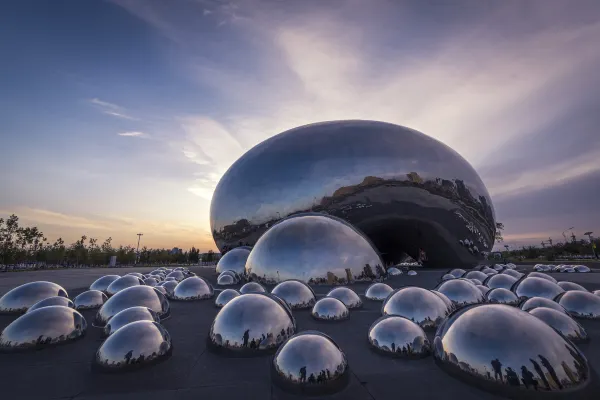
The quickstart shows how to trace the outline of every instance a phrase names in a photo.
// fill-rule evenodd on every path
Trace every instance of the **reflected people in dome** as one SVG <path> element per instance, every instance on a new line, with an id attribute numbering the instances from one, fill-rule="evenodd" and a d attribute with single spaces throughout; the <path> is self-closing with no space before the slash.
<path id="1" fill-rule="evenodd" d="M 338 287 L 333 289 L 327 293 L 327 297 L 332 297 L 337 299 L 341 301 L 345 304 L 348 309 L 361 308 L 363 304 L 358 294 L 351 289 L 347 287 Z"/>
<path id="2" fill-rule="evenodd" d="M 563 289 L 555 283 L 549 280 L 537 277 L 526 276 L 516 282 L 511 289 L 520 299 L 528 299 L 534 297 L 541 297 L 552 300 L 561 293 L 565 293 Z"/>
<path id="3" fill-rule="evenodd" d="M 545 307 L 537 307 L 537 308 L 530 310 L 529 313 L 540 319 L 569 339 L 575 343 L 587 342 L 589 338 L 584 328 L 576 321 L 565 313 L 557 310 Z"/>
<path id="4" fill-rule="evenodd" d="M 185 301 L 189 301 L 211 299 L 214 295 L 214 291 L 212 285 L 203 278 L 195 276 L 191 276 L 181 281 L 175 288 L 171 296 L 172 300 Z"/>
<path id="5" fill-rule="evenodd" d="M 438 285 L 436 290 L 446 295 L 453 303 L 455 307 L 460 308 L 472 304 L 483 303 L 485 300 L 483 295 L 476 285 L 466 279 L 460 279 L 445 281 Z"/>
<path id="6" fill-rule="evenodd" d="M 303 309 L 312 308 L 317 300 L 314 291 L 308 285 L 301 281 L 295 280 L 289 280 L 280 283 L 274 287 L 271 293 L 286 301 L 292 309 Z"/>
<path id="7" fill-rule="evenodd" d="M 349 311 L 345 304 L 341 301 L 336 298 L 330 297 L 326 297 L 317 301 L 313 307 L 311 312 L 311 316 L 315 319 L 319 320 L 332 321 L 341 321 L 345 320 L 349 318 Z"/>
<path id="8" fill-rule="evenodd" d="M 572 317 L 584 319 L 600 320 L 600 297 L 585 291 L 577 291 L 568 291 L 561 294 L 555 299 Z"/>
<path id="9" fill-rule="evenodd" d="M 373 349 L 383 354 L 394 357 L 405 358 L 421 358 L 427 356 L 431 353 L 431 347 L 428 339 L 425 333 L 421 327 L 412 321 L 406 318 L 398 316 L 384 316 L 375 321 L 371 326 L 368 333 L 368 339 Z"/>
<path id="10" fill-rule="evenodd" d="M 57 296 L 68 298 L 68 293 L 63 287 L 54 283 L 45 281 L 37 281 L 24 284 L 14 288 L 3 295 L 0 299 L 0 314 L 19 314 L 24 313 L 32 306 L 36 303 L 47 298 Z"/>
<path id="11" fill-rule="evenodd" d="M 445 301 L 439 296 L 431 291 L 423 288 L 410 286 L 395 290 L 384 302 L 382 306 L 382 315 L 392 315 L 404 317 L 416 323 L 424 329 L 434 329 L 441 323 L 450 311 Z"/>
<path id="12" fill-rule="evenodd" d="M 73 302 L 76 309 L 79 310 L 95 309 L 101 307 L 108 299 L 107 295 L 101 291 L 95 290 L 89 290 L 80 294 L 74 298 Z"/>
<path id="13" fill-rule="evenodd" d="M 220 292 L 215 300 L 215 305 L 217 308 L 221 308 L 231 300 L 236 297 L 240 296 L 240 294 L 237 290 L 233 289 L 226 289 Z"/>
<path id="14" fill-rule="evenodd" d="M 383 301 L 393 292 L 393 288 L 388 285 L 384 283 L 372 283 L 367 289 L 365 293 L 365 297 L 370 300 L 375 301 Z"/>
<path id="15" fill-rule="evenodd" d="M 533 297 L 526 300 L 521 303 L 520 308 L 524 311 L 528 312 L 536 308 L 541 307 L 550 308 L 561 312 L 567 314 L 567 311 L 561 305 L 554 301 L 546 298 L 540 297 Z"/>
<path id="16" fill-rule="evenodd" d="M 170 313 L 170 305 L 168 300 L 163 294 L 151 287 L 145 286 L 136 286 L 125 289 L 108 299 L 98 311 L 94 321 L 94 326 L 100 327 L 104 327 L 110 318 L 125 309 L 135 306 L 143 306 L 148 308 L 157 313 L 161 320 L 166 319 Z"/>

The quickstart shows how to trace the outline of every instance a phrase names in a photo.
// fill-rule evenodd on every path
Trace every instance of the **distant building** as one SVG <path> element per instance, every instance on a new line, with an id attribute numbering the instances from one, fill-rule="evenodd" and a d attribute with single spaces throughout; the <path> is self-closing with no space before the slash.
<path id="1" fill-rule="evenodd" d="M 175 247 L 170 251 L 171 256 L 172 255 L 181 254 L 183 253 L 183 250 L 179 248 Z"/>

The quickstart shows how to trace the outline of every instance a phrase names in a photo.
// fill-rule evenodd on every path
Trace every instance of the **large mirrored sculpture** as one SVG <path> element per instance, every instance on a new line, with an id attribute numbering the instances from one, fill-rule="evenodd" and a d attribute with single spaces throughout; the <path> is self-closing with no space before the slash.
<path id="1" fill-rule="evenodd" d="M 488 277 L 483 283 L 483 284 L 491 289 L 502 288 L 510 290 L 515 283 L 516 283 L 518 279 L 512 276 L 504 274 L 493 275 Z"/>
<path id="2" fill-rule="evenodd" d="M 356 292 L 351 289 L 347 287 L 338 287 L 331 290 L 327 295 L 327 297 L 332 297 L 337 299 L 341 301 L 345 304 L 348 309 L 359 308 L 363 306 L 362 301 Z"/>
<path id="3" fill-rule="evenodd" d="M 443 282 L 435 289 L 447 296 L 453 303 L 458 308 L 468 305 L 484 302 L 484 296 L 478 287 L 466 279 L 457 279 Z"/>
<path id="4" fill-rule="evenodd" d="M 286 301 L 292 309 L 304 309 L 313 307 L 316 301 L 316 297 L 314 292 L 308 285 L 301 281 L 295 280 L 289 280 L 281 283 L 274 287 L 271 293 Z"/>
<path id="5" fill-rule="evenodd" d="M 173 300 L 186 301 L 201 300 L 213 298 L 214 293 L 212 285 L 203 278 L 194 276 L 185 279 L 176 286 L 171 297 Z"/>
<path id="6" fill-rule="evenodd" d="M 295 335 L 288 339 L 279 349 L 273 358 L 272 367 L 272 375 L 274 383 L 286 391 L 310 395 L 323 395 L 338 392 L 346 386 L 349 380 L 349 369 L 347 360 L 345 355 L 336 343 L 328 336 L 320 332 L 308 330 Z"/>
<path id="7" fill-rule="evenodd" d="M 61 306 L 49 306 L 34 310 L 19 317 L 5 328 L 0 335 L 0 351 L 6 352 L 36 349 L 69 342 L 79 338 L 85 335 L 87 327 L 86 319 L 77 311 L 72 308 Z"/>
<path id="8" fill-rule="evenodd" d="M 491 199 L 482 181 L 468 162 L 444 144 L 417 131 L 393 124 L 371 121 L 332 121 L 299 127 L 277 135 L 255 146 L 233 164 L 219 182 L 213 196 L 211 206 L 211 229 L 217 245 L 222 252 L 242 244 L 256 244 L 248 260 L 253 257 L 262 234 L 279 221 L 293 214 L 309 211 L 326 213 L 344 219 L 367 235 L 388 262 L 401 262 L 407 253 L 415 260 L 421 258 L 426 266 L 474 266 L 494 244 L 495 220 Z M 300 277 L 281 275 L 281 280 Z"/>
<path id="9" fill-rule="evenodd" d="M 108 299 L 105 293 L 97 290 L 89 290 L 80 294 L 74 298 L 73 302 L 77 310 L 95 309 L 101 307 Z"/>
<path id="10" fill-rule="evenodd" d="M 374 279 L 385 275 L 383 263 L 369 241 L 359 232 L 343 220 L 324 215 L 307 213 L 291 217 L 278 223 L 268 230 L 258 241 L 246 261 L 246 274 L 254 280 L 269 283 L 275 283 L 291 279 L 295 279 L 311 284 L 343 284 L 349 282 Z"/>
<path id="11" fill-rule="evenodd" d="M 265 293 L 267 292 L 265 288 L 260 284 L 256 282 L 249 282 L 245 284 L 240 288 L 240 293 L 242 294 L 255 293 Z"/>
<path id="12" fill-rule="evenodd" d="M 166 297 L 161 293 L 152 287 L 146 286 L 135 286 L 123 290 L 110 298 L 104 304 L 97 313 L 95 318 L 94 325 L 100 327 L 104 327 L 109 319 L 124 309 L 136 306 L 143 306 L 148 308 L 157 313 L 160 318 L 164 319 L 168 317 L 170 312 L 170 304 Z"/>
<path id="13" fill-rule="evenodd" d="M 240 294 L 237 290 L 231 289 L 225 289 L 219 293 L 215 301 L 215 305 L 217 308 L 221 308 L 230 301 L 234 298 L 240 296 Z"/>
<path id="14" fill-rule="evenodd" d="M 372 283 L 367 289 L 365 293 L 365 297 L 370 300 L 377 301 L 383 301 L 393 292 L 393 288 L 386 284 L 382 283 Z"/>
<path id="15" fill-rule="evenodd" d="M 538 307 L 529 311 L 530 314 L 535 316 L 540 319 L 575 343 L 585 342 L 589 340 L 587 333 L 581 325 L 565 313 L 554 309 L 543 307 Z"/>
<path id="16" fill-rule="evenodd" d="M 226 271 L 233 271 L 239 275 L 243 276 L 245 273 L 245 267 L 247 259 L 250 253 L 250 249 L 246 247 L 237 247 L 226 252 L 219 260 L 216 267 L 216 273 L 220 274 Z"/>
<path id="17" fill-rule="evenodd" d="M 93 370 L 104 372 L 115 372 L 136 369 L 157 363 L 170 357 L 172 350 L 172 340 L 166 329 L 156 322 L 145 320 L 140 320 L 128 324 L 117 330 L 104 341 L 96 353 L 92 364 Z"/>
<path id="18" fill-rule="evenodd" d="M 554 301 L 546 298 L 540 297 L 532 297 L 523 302 L 519 307 L 524 311 L 529 311 L 536 308 L 541 307 L 550 308 L 561 312 L 567 314 L 567 311 L 561 305 Z"/>
<path id="19" fill-rule="evenodd" d="M 416 358 L 421 358 L 431 354 L 431 347 L 426 335 L 422 328 L 412 321 L 406 318 L 398 316 L 384 316 L 375 321 L 371 326 L 368 333 L 368 339 L 372 348 L 384 354 L 395 357 Z"/>
<path id="20" fill-rule="evenodd" d="M 144 285 L 144 281 L 136 276 L 130 275 L 126 275 L 119 278 L 110 284 L 106 290 L 106 293 L 109 297 L 114 295 L 120 291 L 127 288 L 135 286 Z"/>
<path id="21" fill-rule="evenodd" d="M 336 298 L 330 297 L 326 297 L 317 301 L 313 307 L 311 313 L 312 317 L 318 320 L 334 321 L 338 321 L 345 320 L 349 318 L 349 311 L 345 304 L 341 301 Z"/>
<path id="22" fill-rule="evenodd" d="M 549 280 L 538 277 L 532 277 L 528 276 L 518 281 L 513 285 L 512 290 L 520 299 L 526 299 L 534 297 L 541 297 L 552 300 L 558 295 L 565 291 L 555 283 Z"/>
<path id="23" fill-rule="evenodd" d="M 570 315 L 577 318 L 600 320 L 600 298 L 592 293 L 583 291 L 568 291 L 560 295 L 556 300 L 561 306 L 563 306 Z"/>
<path id="24" fill-rule="evenodd" d="M 40 301 L 31 306 L 26 312 L 30 312 L 43 307 L 54 306 L 63 306 L 71 308 L 75 308 L 73 302 L 69 299 L 65 297 L 59 296 L 53 296 Z"/>
<path id="25" fill-rule="evenodd" d="M 575 290 L 588 292 L 588 290 L 582 286 L 576 283 L 567 281 L 562 281 L 557 283 L 563 290 L 567 291 L 571 291 Z"/>
<path id="26" fill-rule="evenodd" d="M 507 289 L 503 288 L 494 288 L 487 292 L 485 296 L 487 302 L 497 304 L 503 304 L 511 306 L 517 306 L 519 303 L 519 298 L 511 291 Z"/>
<path id="27" fill-rule="evenodd" d="M 17 314 L 26 312 L 29 307 L 40 301 L 50 297 L 59 296 L 68 298 L 68 294 L 66 290 L 59 285 L 51 282 L 43 281 L 37 281 L 24 284 L 9 291 L 0 298 L 0 314 Z"/>
<path id="28" fill-rule="evenodd" d="M 137 321 L 145 320 L 147 321 L 160 322 L 160 318 L 157 313 L 145 307 L 139 306 L 135 306 L 126 309 L 119 312 L 109 319 L 103 330 L 104 336 L 110 336 L 119 329 L 128 324 Z"/>
<path id="29" fill-rule="evenodd" d="M 283 341 L 295 333 L 296 328 L 295 321 L 289 311 L 280 303 L 268 295 L 257 293 L 249 293 L 234 298 L 224 305 L 216 316 L 210 328 L 208 339 L 209 346 L 216 351 L 233 354 L 253 356 L 275 351 Z"/>
<path id="30" fill-rule="evenodd" d="M 104 292 L 106 292 L 108 286 L 116 280 L 120 278 L 122 276 L 116 275 L 107 275 L 99 278 L 90 285 L 89 289 L 92 290 L 98 290 Z"/>
<path id="31" fill-rule="evenodd" d="M 431 329 L 437 327 L 446 316 L 449 310 L 447 305 L 442 298 L 431 291 L 418 287 L 406 287 L 398 289 L 387 298 L 382 307 L 382 315 L 392 315 L 404 317 L 416 323 L 424 329 Z"/>
<path id="32" fill-rule="evenodd" d="M 582 398 L 593 393 L 590 371 L 587 360 L 574 345 L 541 320 L 517 308 L 504 305 L 476 305 L 459 310 L 448 318 L 438 329 L 433 345 L 435 360 L 445 371 L 484 390 L 511 398 L 541 398 L 546 393 L 550 394 L 549 398 L 556 398 L 556 395 L 563 394 L 565 398 Z"/>

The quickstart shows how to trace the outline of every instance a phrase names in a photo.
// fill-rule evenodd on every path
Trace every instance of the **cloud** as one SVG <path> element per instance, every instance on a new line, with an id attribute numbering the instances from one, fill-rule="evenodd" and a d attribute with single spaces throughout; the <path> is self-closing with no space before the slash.
<path id="1" fill-rule="evenodd" d="M 209 9 L 205 9 L 204 8 L 203 13 L 204 16 L 212 14 L 212 11 L 208 10 Z"/>
<path id="2" fill-rule="evenodd" d="M 108 102 L 101 100 L 97 98 L 93 98 L 88 101 L 100 110 L 104 114 L 119 118 L 130 120 L 140 120 L 127 114 L 125 108 L 113 103 Z"/>
<path id="3" fill-rule="evenodd" d="M 128 137 L 134 137 L 143 138 L 147 138 L 149 135 L 143 132 L 137 131 L 129 131 L 131 132 L 126 132 L 118 133 L 119 136 Z"/>

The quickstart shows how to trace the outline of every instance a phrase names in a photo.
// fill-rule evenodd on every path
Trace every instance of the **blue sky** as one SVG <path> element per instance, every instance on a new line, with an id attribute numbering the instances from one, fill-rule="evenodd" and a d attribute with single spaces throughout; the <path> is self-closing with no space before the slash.
<path id="1" fill-rule="evenodd" d="M 271 0 L 75 1 L 5 1 L 0 7 L 0 121 L 1 174 L 0 215 L 17 213 L 25 223 L 38 224 L 51 240 L 59 236 L 72 241 L 81 233 L 102 239 L 111 235 L 116 243 L 133 244 L 142 230 L 147 245 L 214 248 L 207 217 L 213 188 L 230 164 L 253 145 L 286 129 L 323 120 L 355 118 L 382 120 L 415 128 L 452 146 L 476 167 L 492 195 L 498 220 L 505 223 L 508 244 L 537 243 L 574 225 L 577 235 L 591 229 L 600 233 L 600 213 L 596 204 L 600 194 L 600 45 L 600 4 L 596 1 L 477 1 L 313 0 L 288 2 Z"/>

